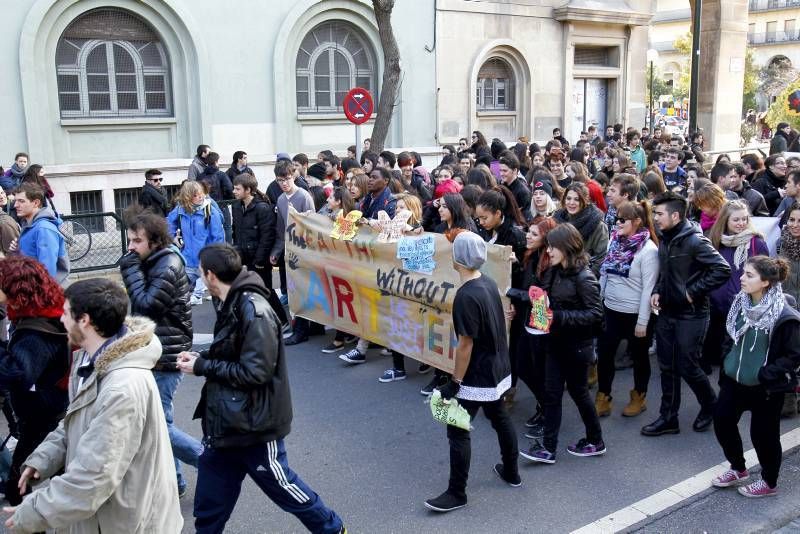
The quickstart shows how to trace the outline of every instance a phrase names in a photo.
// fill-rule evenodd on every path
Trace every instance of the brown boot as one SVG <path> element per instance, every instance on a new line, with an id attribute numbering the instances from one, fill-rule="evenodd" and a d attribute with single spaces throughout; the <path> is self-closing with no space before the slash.
<path id="1" fill-rule="evenodd" d="M 599 417 L 605 417 L 610 415 L 612 410 L 612 406 L 611 397 L 603 393 L 598 391 L 596 395 L 595 404 L 596 412 Z"/>
<path id="2" fill-rule="evenodd" d="M 638 415 L 647 409 L 646 402 L 646 393 L 641 393 L 635 390 L 630 390 L 630 400 L 623 410 L 622 415 L 628 417 L 632 417 Z"/>
<path id="3" fill-rule="evenodd" d="M 597 363 L 590 365 L 588 372 L 588 386 L 591 390 L 598 382 Z"/>

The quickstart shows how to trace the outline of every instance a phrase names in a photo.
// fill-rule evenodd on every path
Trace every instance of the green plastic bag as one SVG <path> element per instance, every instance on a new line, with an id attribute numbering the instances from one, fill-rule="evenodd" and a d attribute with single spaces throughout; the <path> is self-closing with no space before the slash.
<path id="1" fill-rule="evenodd" d="M 454 398 L 449 401 L 445 401 L 438 390 L 434 390 L 430 400 L 430 406 L 432 415 L 435 420 L 444 424 L 454 426 L 468 431 L 472 430 L 470 415 L 464 407 L 458 404 L 457 400 Z"/>

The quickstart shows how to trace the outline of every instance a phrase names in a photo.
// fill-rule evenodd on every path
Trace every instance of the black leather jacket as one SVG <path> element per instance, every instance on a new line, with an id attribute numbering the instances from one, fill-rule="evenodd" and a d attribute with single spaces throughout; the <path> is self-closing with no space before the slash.
<path id="1" fill-rule="evenodd" d="M 660 313 L 675 318 L 692 318 L 703 317 L 708 313 L 709 303 L 708 294 L 723 285 L 730 277 L 730 266 L 702 233 L 698 226 L 688 221 L 683 221 L 669 231 L 662 233 L 658 249 L 660 274 L 652 294 L 659 294 Z M 687 298 L 687 293 L 693 299 L 691 304 Z"/>
<path id="2" fill-rule="evenodd" d="M 551 337 L 563 345 L 580 346 L 593 338 L 602 325 L 603 317 L 599 283 L 588 266 L 565 269 L 558 265 L 549 268 L 542 276 L 542 288 L 547 291 L 551 310 L 553 311 L 553 321 L 551 327 Z"/>
<path id="3" fill-rule="evenodd" d="M 206 446 L 218 448 L 248 446 L 281 439 L 289 434 L 292 415 L 290 391 L 280 323 L 267 301 L 268 291 L 258 275 L 243 269 L 234 281 L 225 300 L 218 311 L 214 332 L 214 339 L 209 349 L 202 352 L 194 363 L 194 374 L 207 377 L 194 418 L 201 418 Z"/>
<path id="4" fill-rule="evenodd" d="M 232 228 L 233 244 L 241 254 L 243 264 L 248 266 L 257 265 L 261 267 L 267 266 L 269 261 L 269 254 L 275 242 L 275 232 L 276 214 L 273 206 L 255 197 L 245 209 L 242 201 L 235 201 L 232 205 Z"/>
<path id="5" fill-rule="evenodd" d="M 162 345 L 162 355 L 154 369 L 162 371 L 178 371 L 176 364 L 178 353 L 191 350 L 193 338 L 191 309 L 189 304 L 190 287 L 182 256 L 170 246 L 151 253 L 143 262 L 136 253 L 128 253 L 121 258 L 120 267 L 123 280 L 131 302 L 131 314 L 148 317 L 156 323 L 155 333 Z"/>
<path id="6" fill-rule="evenodd" d="M 521 229 L 514 225 L 512 220 L 506 216 L 500 226 L 496 228 L 497 236 L 495 243 L 496 245 L 510 246 L 517 259 L 512 265 L 512 287 L 518 287 L 521 282 L 523 270 L 522 263 L 526 249 L 526 238 L 525 234 Z M 487 242 L 492 238 L 493 232 L 489 231 L 478 225 L 477 233 Z"/>

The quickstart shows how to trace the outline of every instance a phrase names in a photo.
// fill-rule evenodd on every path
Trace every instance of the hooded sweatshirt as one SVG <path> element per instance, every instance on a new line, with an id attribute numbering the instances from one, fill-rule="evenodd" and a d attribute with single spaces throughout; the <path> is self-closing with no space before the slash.
<path id="1" fill-rule="evenodd" d="M 23 225 L 19 240 L 19 250 L 21 254 L 37 259 L 60 284 L 65 281 L 69 273 L 69 259 L 67 255 L 64 238 L 59 231 L 59 227 L 62 223 L 61 219 L 57 217 L 51 208 L 46 207 L 39 210 L 30 223 L 23 221 Z"/>

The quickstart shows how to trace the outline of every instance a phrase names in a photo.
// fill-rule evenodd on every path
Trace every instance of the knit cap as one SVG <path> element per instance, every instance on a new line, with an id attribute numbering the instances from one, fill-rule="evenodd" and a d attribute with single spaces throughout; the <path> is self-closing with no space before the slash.
<path id="1" fill-rule="evenodd" d="M 470 270 L 479 270 L 486 260 L 487 252 L 486 244 L 482 238 L 475 233 L 467 231 L 458 234 L 453 243 L 453 258 L 454 262 Z"/>

